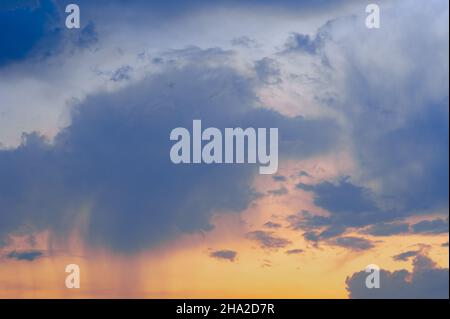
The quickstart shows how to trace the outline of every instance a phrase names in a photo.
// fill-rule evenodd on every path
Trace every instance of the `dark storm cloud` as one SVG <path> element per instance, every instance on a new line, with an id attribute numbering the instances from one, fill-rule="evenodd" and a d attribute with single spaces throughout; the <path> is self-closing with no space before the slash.
<path id="1" fill-rule="evenodd" d="M 225 66 L 212 68 L 202 66 L 207 58 L 217 59 L 216 51 L 190 49 L 179 54 L 194 61 L 183 67 L 168 67 L 161 74 L 149 77 L 117 92 L 92 95 L 74 109 L 71 124 L 60 132 L 52 143 L 48 143 L 36 133 L 24 135 L 23 142 L 17 149 L 0 150 L 0 207 L 2 218 L 0 237 L 6 236 L 26 223 L 38 229 L 51 229 L 55 234 L 66 235 L 84 209 L 90 211 L 85 234 L 88 243 L 126 252 L 144 249 L 180 234 L 211 230 L 210 218 L 215 212 L 244 210 L 257 195 L 251 187 L 256 170 L 254 165 L 175 165 L 170 161 L 169 152 L 173 142 L 169 140 L 170 131 L 177 127 L 192 128 L 192 119 L 201 119 L 203 127 L 279 127 L 279 139 L 280 158 L 311 156 L 328 150 L 336 133 L 336 126 L 330 125 L 323 128 L 324 122 L 320 120 L 311 121 L 301 117 L 289 118 L 274 111 L 254 107 L 256 100 L 250 81 Z M 270 235 L 259 239 L 270 245 Z M 275 246 L 286 242 L 274 240 Z M 203 58 L 198 64 L 196 53 Z"/>
<path id="2" fill-rule="evenodd" d="M 405 269 L 394 271 L 380 270 L 380 288 L 368 289 L 365 284 L 366 279 L 369 274 L 364 271 L 355 273 L 346 279 L 346 287 L 350 298 L 363 299 L 380 299 L 384 298 L 391 299 L 414 299 L 443 298 L 448 299 L 449 293 L 449 268 L 437 268 L 433 261 L 427 257 L 419 254 L 413 261 L 413 271 L 409 272 Z"/>
<path id="3" fill-rule="evenodd" d="M 274 249 L 283 248 L 291 244 L 291 241 L 276 235 L 272 232 L 270 232 L 258 230 L 259 231 L 254 231 L 247 233 L 247 238 L 258 242 L 262 248 Z"/>
<path id="4" fill-rule="evenodd" d="M 210 253 L 210 256 L 217 259 L 227 260 L 233 262 L 234 262 L 237 255 L 237 252 L 232 250 L 217 250 L 219 251 L 214 251 Z"/>

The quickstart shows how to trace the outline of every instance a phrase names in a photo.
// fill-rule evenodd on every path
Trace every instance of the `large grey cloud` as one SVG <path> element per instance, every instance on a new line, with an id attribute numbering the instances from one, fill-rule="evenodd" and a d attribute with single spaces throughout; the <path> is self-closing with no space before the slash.
<path id="1" fill-rule="evenodd" d="M 339 113 L 345 125 L 345 144 L 349 147 L 356 167 L 348 178 L 348 172 L 332 181 L 322 181 L 314 185 L 299 183 L 296 188 L 314 193 L 314 204 L 330 212 L 329 216 L 299 216 L 290 221 L 293 228 L 306 230 L 305 237 L 313 240 L 326 239 L 315 228 L 328 228 L 323 235 L 332 234 L 349 227 L 360 228 L 371 235 L 382 236 L 430 230 L 429 234 L 449 231 L 444 220 L 432 222 L 424 221 L 412 227 L 403 220 L 413 215 L 439 214 L 448 215 L 449 172 L 448 71 L 448 1 L 433 1 L 425 7 L 421 1 L 399 1 L 392 5 L 383 7 L 383 26 L 375 32 L 364 27 L 364 16 L 354 16 L 346 18 L 331 20 L 320 28 L 315 35 L 295 33 L 288 38 L 287 46 L 277 58 L 281 60 L 280 65 L 289 64 L 289 59 L 294 58 L 312 65 L 318 71 L 309 73 L 309 78 L 316 79 L 310 87 L 317 95 L 318 104 Z"/>
<path id="2" fill-rule="evenodd" d="M 273 111 L 255 106 L 258 101 L 253 92 L 252 80 L 241 76 L 225 64 L 208 68 L 207 58 L 214 59 L 217 55 L 226 56 L 221 50 L 209 51 L 189 49 L 188 54 L 192 62 L 179 66 L 173 64 L 173 60 L 158 73 L 116 92 L 94 94 L 74 108 L 70 126 L 61 131 L 50 144 L 37 133 L 24 135 L 23 142 L 17 149 L 0 150 L 0 210 L 2 218 L 0 237 L 4 237 L 25 225 L 31 225 L 37 230 L 47 229 L 64 236 L 84 212 L 88 211 L 84 234 L 90 244 L 101 245 L 120 251 L 133 251 L 148 248 L 178 234 L 211 230 L 210 217 L 215 213 L 223 211 L 241 211 L 256 197 L 251 184 L 257 167 L 250 165 L 175 165 L 170 161 L 169 152 L 172 143 L 169 139 L 170 131 L 176 127 L 192 127 L 192 119 L 201 119 L 204 126 L 225 127 L 278 127 L 280 131 L 280 154 L 281 158 L 310 156 L 331 149 L 337 126 L 326 120 L 310 120 L 300 117 L 290 118 Z"/>
<path id="3" fill-rule="evenodd" d="M 365 280 L 368 275 L 365 271 L 355 273 L 346 279 L 346 287 L 350 298 L 363 299 L 385 299 L 420 299 L 443 298 L 447 299 L 449 295 L 449 268 L 440 268 L 435 265 L 433 261 L 423 254 L 417 254 L 413 261 L 413 270 L 410 272 L 404 269 L 395 271 L 380 270 L 380 288 L 376 288 L 368 289 L 365 284 Z"/>

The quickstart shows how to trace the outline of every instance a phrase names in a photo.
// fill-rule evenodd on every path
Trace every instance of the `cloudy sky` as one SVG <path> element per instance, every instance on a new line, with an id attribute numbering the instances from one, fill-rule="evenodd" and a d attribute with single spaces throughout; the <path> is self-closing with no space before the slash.
<path id="1" fill-rule="evenodd" d="M 380 29 L 366 28 L 366 1 L 167 1 L 7 0 L 0 3 L 0 297 L 108 298 L 113 297 L 160 298 L 228 297 L 309 298 L 448 298 L 449 176 L 449 4 L 445 0 L 421 1 L 417 0 L 377 1 L 381 11 Z M 259 175 L 255 165 L 174 165 L 169 158 L 171 129 L 192 126 L 192 119 L 201 119 L 203 125 L 217 127 L 279 127 L 279 169 L 275 175 Z M 65 289 L 65 265 L 74 263 L 81 267 L 81 289 Z M 381 267 L 381 289 L 366 289 L 364 268 L 371 263 Z M 80 5 L 81 29 L 67 29 L 65 8 L 70 2 Z"/>

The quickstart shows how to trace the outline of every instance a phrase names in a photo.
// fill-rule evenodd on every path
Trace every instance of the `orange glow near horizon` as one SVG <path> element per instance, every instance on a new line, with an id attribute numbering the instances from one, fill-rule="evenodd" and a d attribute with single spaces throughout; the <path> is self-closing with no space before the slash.
<path id="1" fill-rule="evenodd" d="M 354 251 L 322 242 L 316 247 L 302 237 L 304 232 L 290 228 L 286 217 L 305 209 L 322 215 L 327 213 L 314 206 L 311 194 L 295 189 L 295 182 L 285 182 L 290 194 L 283 196 L 265 196 L 257 200 L 243 213 L 220 213 L 213 220 L 214 230 L 200 234 L 182 235 L 170 242 L 164 243 L 153 249 L 135 254 L 125 254 L 87 246 L 75 232 L 63 245 L 66 249 L 60 248 L 46 231 L 37 237 L 36 247 L 48 249 L 49 253 L 31 262 L 3 259 L 0 265 L 0 298 L 348 298 L 345 283 L 346 277 L 364 269 L 368 264 L 376 264 L 385 270 L 411 269 L 411 261 L 400 262 L 391 257 L 405 251 L 422 249 L 441 267 L 448 268 L 448 248 L 441 245 L 448 240 L 448 234 L 430 236 L 416 235 L 381 237 L 372 237 L 356 233 L 349 235 L 368 238 L 376 243 L 374 248 L 362 251 Z M 262 248 L 258 242 L 248 238 L 247 233 L 256 230 L 273 231 L 275 235 L 292 242 L 285 247 L 276 249 Z M 72 263 L 79 264 L 81 271 L 81 289 L 67 289 L 64 285 L 66 275 L 64 266 Z M 324 160 L 319 168 L 308 162 L 303 163 L 319 180 L 332 177 L 338 168 Z M 261 192 L 277 188 L 278 184 L 266 176 L 255 181 L 255 187 Z M 229 249 L 237 252 L 236 260 L 232 261 L 210 257 L 211 251 Z M 286 176 L 291 176 L 299 170 L 298 163 L 287 163 L 282 173 Z M 272 230 L 263 227 L 267 221 L 279 223 L 282 227 Z M 297 254 L 287 254 L 286 250 L 299 249 L 304 250 Z M 17 246 L 26 245 L 19 240 Z M 293 180 L 298 182 L 302 177 Z"/>

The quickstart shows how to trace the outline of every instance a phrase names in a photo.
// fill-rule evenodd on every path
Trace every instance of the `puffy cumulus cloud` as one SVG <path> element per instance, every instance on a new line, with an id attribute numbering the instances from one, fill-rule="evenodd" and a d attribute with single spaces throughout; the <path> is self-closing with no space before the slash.
<path id="1" fill-rule="evenodd" d="M 232 250 L 228 250 L 224 249 L 226 250 L 220 250 L 214 251 L 210 253 L 210 257 L 217 258 L 215 259 L 227 260 L 233 262 L 234 262 L 237 256 L 237 252 Z"/>
<path id="2" fill-rule="evenodd" d="M 404 269 L 391 272 L 391 271 L 380 269 L 380 288 L 368 289 L 365 284 L 366 279 L 369 274 L 364 271 L 355 273 L 351 276 L 346 278 L 346 287 L 350 298 L 361 299 L 409 299 L 448 298 L 449 294 L 449 268 L 438 268 L 433 261 L 425 255 L 417 254 L 413 261 L 413 268 L 412 273 Z"/>
<path id="3" fill-rule="evenodd" d="M 291 243 L 291 241 L 287 239 L 278 236 L 272 232 L 257 230 L 258 231 L 254 231 L 247 233 L 247 238 L 248 238 L 255 241 L 259 243 L 259 244 L 262 248 L 273 249 L 283 248 L 289 246 Z"/>
<path id="4" fill-rule="evenodd" d="M 26 224 L 38 230 L 49 229 L 56 235 L 65 235 L 79 218 L 85 220 L 83 231 L 86 241 L 92 245 L 101 245 L 122 252 L 137 251 L 158 244 L 179 234 L 211 230 L 210 218 L 215 213 L 229 211 L 240 212 L 257 196 L 252 187 L 252 181 L 257 170 L 255 165 L 175 165 L 170 161 L 169 152 L 173 142 L 169 140 L 171 129 L 178 127 L 192 128 L 192 119 L 201 119 L 204 127 L 279 127 L 280 160 L 294 156 L 298 158 L 310 156 L 326 151 L 332 146 L 337 127 L 327 121 L 284 116 L 277 112 L 257 106 L 258 101 L 253 92 L 252 80 L 242 76 L 224 63 L 220 66 L 209 66 L 207 58 L 217 59 L 215 52 L 189 49 L 177 53 L 189 62 L 174 66 L 172 61 L 159 72 L 117 91 L 91 95 L 74 107 L 70 125 L 61 131 L 52 142 L 47 142 L 37 133 L 24 135 L 22 144 L 18 148 L 0 150 L 0 206 L 2 218 L 0 237 L 4 237 Z M 254 235 L 264 243 L 273 244 L 271 236 Z M 200 64 L 196 53 L 203 58 Z M 279 245 L 287 243 L 276 240 Z"/>

